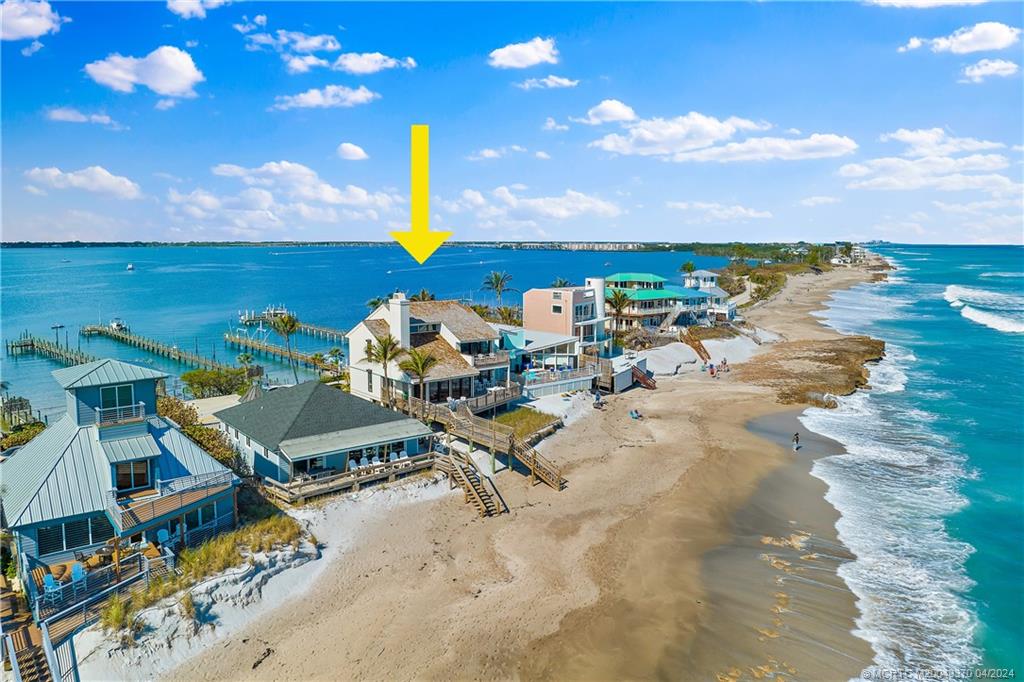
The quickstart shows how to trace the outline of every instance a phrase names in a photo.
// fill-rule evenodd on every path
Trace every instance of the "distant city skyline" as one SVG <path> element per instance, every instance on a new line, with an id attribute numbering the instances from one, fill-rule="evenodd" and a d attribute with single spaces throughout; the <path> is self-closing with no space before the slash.
<path id="1" fill-rule="evenodd" d="M 431 125 L 431 224 L 459 241 L 570 241 L 671 242 L 884 240 L 907 243 L 1021 243 L 1024 239 L 1024 89 L 1021 82 L 1021 13 L 1019 4 L 957 0 L 875 0 L 861 3 L 569 4 L 308 4 L 182 0 L 141 3 L 5 1 L 2 5 L 3 241 L 331 241 L 387 240 L 389 231 L 409 228 L 409 125 Z"/>

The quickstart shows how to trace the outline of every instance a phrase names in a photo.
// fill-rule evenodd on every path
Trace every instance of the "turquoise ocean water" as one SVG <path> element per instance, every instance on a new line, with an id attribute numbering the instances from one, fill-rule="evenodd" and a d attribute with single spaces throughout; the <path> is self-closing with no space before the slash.
<path id="1" fill-rule="evenodd" d="M 840 572 L 859 600 L 858 634 L 873 644 L 878 667 L 948 670 L 977 665 L 1012 668 L 1023 674 L 1024 475 L 1024 249 L 1012 247 L 887 247 L 876 249 L 898 268 L 886 283 L 861 285 L 837 294 L 822 319 L 844 333 L 867 333 L 887 341 L 887 357 L 871 370 L 871 389 L 840 399 L 839 410 L 809 409 L 801 419 L 808 428 L 843 442 L 849 454 L 818 460 L 812 472 L 831 486 L 827 498 L 841 512 L 838 534 L 858 558 L 842 567 Z"/>

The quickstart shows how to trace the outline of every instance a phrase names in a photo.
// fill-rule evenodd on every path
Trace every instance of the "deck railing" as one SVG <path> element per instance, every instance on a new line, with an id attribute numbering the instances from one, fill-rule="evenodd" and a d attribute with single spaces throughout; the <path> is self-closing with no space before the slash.
<path id="1" fill-rule="evenodd" d="M 478 412 L 493 407 L 507 403 L 518 398 L 522 395 L 522 387 L 517 383 L 513 383 L 508 386 L 491 389 L 480 395 L 470 398 L 463 399 L 457 402 L 465 405 L 473 412 Z"/>
<path id="2" fill-rule="evenodd" d="M 578 379 L 594 378 L 600 374 L 600 369 L 593 364 L 586 367 L 566 370 L 532 370 L 528 373 L 513 375 L 513 379 L 524 386 L 532 386 Z"/>
<path id="3" fill-rule="evenodd" d="M 107 509 L 119 529 L 123 531 L 149 522 L 184 506 L 193 504 L 222 491 L 223 487 L 231 484 L 234 476 L 230 470 L 185 477 L 166 481 L 159 481 L 157 485 L 157 494 L 152 497 L 136 501 L 118 499 L 118 492 L 112 489 L 107 492 Z"/>
<path id="4" fill-rule="evenodd" d="M 472 363 L 474 367 L 479 368 L 508 364 L 510 357 L 510 352 L 500 350 L 489 353 L 472 355 Z"/>
<path id="5" fill-rule="evenodd" d="M 96 422 L 99 426 L 120 424 L 125 422 L 140 421 L 145 418 L 145 404 L 141 401 L 135 404 L 124 406 L 105 408 L 96 408 Z"/>
<path id="6" fill-rule="evenodd" d="M 264 484 L 268 492 L 279 499 L 289 503 L 346 489 L 357 490 L 361 485 L 407 474 L 433 466 L 435 455 L 432 451 L 356 468 L 342 472 L 326 472 L 308 479 L 286 483 L 281 483 L 271 479 L 265 479 Z"/>

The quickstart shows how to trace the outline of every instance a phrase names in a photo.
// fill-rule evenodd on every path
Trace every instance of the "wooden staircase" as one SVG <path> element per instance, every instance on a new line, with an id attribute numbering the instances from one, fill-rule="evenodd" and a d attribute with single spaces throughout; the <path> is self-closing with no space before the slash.
<path id="1" fill-rule="evenodd" d="M 680 337 L 682 341 L 694 349 L 700 359 L 706 363 L 711 361 L 711 355 L 701 341 L 688 332 Z"/>
<path id="2" fill-rule="evenodd" d="M 635 381 L 645 388 L 652 390 L 657 387 L 657 383 L 655 379 L 642 370 L 638 366 L 634 365 L 632 367 L 632 376 Z"/>
<path id="3" fill-rule="evenodd" d="M 34 646 L 17 652 L 18 667 L 22 682 L 54 682 L 54 677 L 51 673 L 43 648 L 39 646 Z"/>
<path id="4" fill-rule="evenodd" d="M 438 459 L 438 468 L 446 473 L 453 487 L 457 484 L 463 488 L 466 502 L 473 504 L 481 517 L 492 516 L 498 514 L 502 511 L 484 484 L 475 466 L 469 458 L 453 453 Z"/>
<path id="5" fill-rule="evenodd" d="M 538 479 L 554 489 L 560 491 L 565 487 L 566 481 L 552 462 L 544 457 L 534 448 L 526 443 L 513 434 L 509 439 L 508 454 L 518 460 L 531 471 L 531 476 L 535 485 Z"/>

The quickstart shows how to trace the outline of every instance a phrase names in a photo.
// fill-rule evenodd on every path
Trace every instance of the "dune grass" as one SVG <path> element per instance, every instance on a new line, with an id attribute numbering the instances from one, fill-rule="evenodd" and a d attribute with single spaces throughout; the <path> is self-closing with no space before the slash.
<path id="1" fill-rule="evenodd" d="M 496 422 L 513 428 L 516 435 L 521 438 L 525 438 L 558 421 L 560 417 L 525 406 L 498 415 L 494 418 Z"/>

